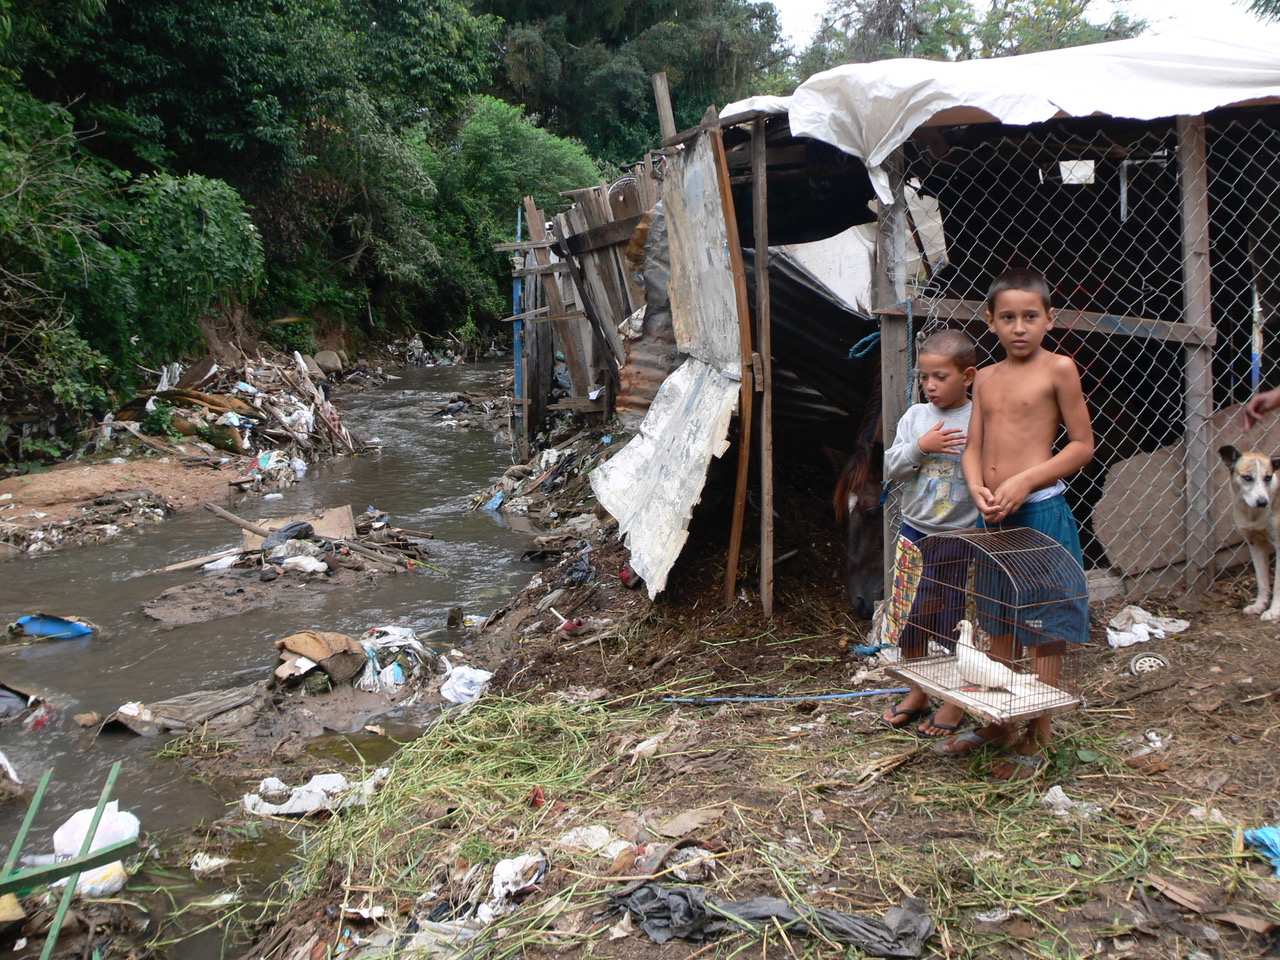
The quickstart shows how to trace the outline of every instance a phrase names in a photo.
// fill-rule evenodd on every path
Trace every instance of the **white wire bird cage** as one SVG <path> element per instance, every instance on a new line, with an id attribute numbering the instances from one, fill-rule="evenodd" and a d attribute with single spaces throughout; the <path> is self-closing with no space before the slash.
<path id="1" fill-rule="evenodd" d="M 898 640 L 900 660 L 887 672 L 988 722 L 1007 724 L 1078 707 L 1079 654 L 1088 640 L 1088 590 L 1081 564 L 1060 544 L 1040 532 L 1024 528 L 948 532 L 925 537 L 916 545 L 922 556 L 922 571 Z"/>

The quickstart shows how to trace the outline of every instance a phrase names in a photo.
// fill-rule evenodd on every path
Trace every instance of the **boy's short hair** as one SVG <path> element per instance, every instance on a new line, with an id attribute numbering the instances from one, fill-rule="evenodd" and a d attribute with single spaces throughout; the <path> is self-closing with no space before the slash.
<path id="1" fill-rule="evenodd" d="M 917 354 L 927 354 L 943 357 L 956 364 L 960 371 L 977 366 L 977 356 L 975 344 L 967 335 L 957 329 L 945 329 L 929 335 L 918 348 Z"/>
<path id="2" fill-rule="evenodd" d="M 1009 269 L 999 275 L 992 283 L 987 294 L 986 303 L 988 313 L 993 313 L 996 299 L 1000 293 L 1010 290 L 1024 291 L 1034 293 L 1041 297 L 1046 312 L 1052 309 L 1052 291 L 1046 277 L 1040 272 L 1030 268 Z"/>

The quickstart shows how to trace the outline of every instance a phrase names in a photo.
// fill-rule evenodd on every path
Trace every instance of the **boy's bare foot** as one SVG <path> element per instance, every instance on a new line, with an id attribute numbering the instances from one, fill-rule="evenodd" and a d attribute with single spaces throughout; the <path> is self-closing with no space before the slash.
<path id="1" fill-rule="evenodd" d="M 941 756 L 956 758 L 965 757 L 985 746 L 1002 746 L 1008 743 L 1010 731 L 1007 727 L 995 724 L 991 724 L 975 730 L 965 730 L 936 744 L 933 748 L 933 752 Z"/>
<path id="2" fill-rule="evenodd" d="M 1010 754 L 994 763 L 990 772 L 992 778 L 1001 781 L 1015 781 L 1035 779 L 1048 764 L 1048 759 L 1044 752 L 1045 741 L 1033 721 L 1027 733 L 1013 748 Z"/>
<path id="3" fill-rule="evenodd" d="M 945 703 L 933 713 L 931 718 L 917 727 L 917 734 L 927 738 L 937 738 L 957 733 L 964 720 L 965 714 L 960 708 L 949 703 Z"/>
<path id="4" fill-rule="evenodd" d="M 924 713 L 928 706 L 928 698 L 922 689 L 912 689 L 904 699 L 884 713 L 881 720 L 892 729 L 900 729 L 907 726 Z"/>

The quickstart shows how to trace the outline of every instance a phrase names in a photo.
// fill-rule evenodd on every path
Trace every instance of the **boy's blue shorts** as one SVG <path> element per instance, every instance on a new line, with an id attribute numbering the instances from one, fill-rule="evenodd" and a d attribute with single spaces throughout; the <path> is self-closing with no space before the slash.
<path id="1" fill-rule="evenodd" d="M 1053 585 L 1054 592 L 1068 599 L 1047 601 L 1014 608 L 1015 598 L 1006 574 L 993 563 L 979 559 L 975 580 L 979 621 L 986 632 L 993 636 L 1012 636 L 1021 646 L 1038 646 L 1059 641 L 1087 643 L 1089 623 L 1087 587 L 1083 571 L 1083 556 L 1076 521 L 1064 497 L 1058 495 L 1042 501 L 1024 505 L 992 528 L 979 518 L 979 527 L 991 529 L 1030 528 L 1047 536 L 1062 545 L 1075 561 L 1075 569 L 1066 571 L 1063 582 Z M 1003 598 L 1008 603 L 1001 603 L 993 597 Z"/>

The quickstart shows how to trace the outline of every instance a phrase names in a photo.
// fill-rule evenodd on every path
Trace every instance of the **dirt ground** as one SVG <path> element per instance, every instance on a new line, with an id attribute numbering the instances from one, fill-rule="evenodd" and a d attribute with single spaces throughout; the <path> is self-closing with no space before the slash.
<path id="1" fill-rule="evenodd" d="M 0 480 L 0 558 L 27 550 L 32 552 L 110 539 L 130 527 L 160 519 L 173 512 L 228 499 L 233 489 L 228 482 L 245 474 L 250 459 L 233 456 L 224 463 L 183 463 L 174 458 L 147 455 L 118 462 L 65 463 L 43 471 Z"/>
<path id="2" fill-rule="evenodd" d="M 933 755 L 931 741 L 882 725 L 890 696 L 834 701 L 675 704 L 671 696 L 818 695 L 898 686 L 877 664 L 850 653 L 869 627 L 848 615 L 841 574 L 841 545 L 814 498 L 780 519 L 778 554 L 800 551 L 777 567 L 777 616 L 765 622 L 755 597 L 758 557 L 744 549 L 736 604 L 722 605 L 723 539 L 713 502 L 656 603 L 618 583 L 617 570 L 626 557 L 606 522 L 588 541 L 568 548 L 486 628 L 495 676 L 489 695 L 472 710 L 451 713 L 397 755 L 389 788 L 373 806 L 323 829 L 325 859 L 306 860 L 300 900 L 283 924 L 267 929 L 250 957 L 288 957 L 311 936 L 352 947 L 487 897 L 488 870 L 501 859 L 541 851 L 549 870 L 515 913 L 488 927 L 476 955 L 603 957 L 857 956 L 835 943 L 775 929 L 659 946 L 623 919 L 610 896 L 644 879 L 679 885 L 667 858 L 678 848 L 702 849 L 715 865 L 696 886 L 725 901 L 767 894 L 806 906 L 877 917 L 909 896 L 924 899 L 937 930 L 921 956 L 954 958 L 1031 957 L 1235 958 L 1274 955 L 1280 922 L 1280 884 L 1263 858 L 1243 845 L 1243 829 L 1280 821 L 1279 776 L 1280 666 L 1273 654 L 1277 627 L 1239 613 L 1253 584 L 1244 570 L 1225 575 L 1191 612 L 1148 601 L 1147 610 L 1191 619 L 1187 633 L 1120 652 L 1107 647 L 1104 626 L 1119 602 L 1093 608 L 1092 641 L 1074 664 L 1084 708 L 1057 718 L 1047 766 L 1035 780 L 1004 784 L 989 776 L 1000 751 L 988 748 L 960 761 Z M 614 858 L 564 848 L 557 839 L 572 828 L 598 824 L 630 845 Z M 333 925 L 334 909 L 354 897 L 389 910 L 384 923 Z M 1170 660 L 1167 669 L 1135 677 L 1127 669 L 1133 653 L 1150 649 Z M 1057 817 L 1041 801 L 1055 785 L 1077 806 Z M 674 838 L 662 832 L 672 816 L 694 811 L 694 826 Z M 585 636 L 556 630 L 562 617 L 584 620 Z"/>

